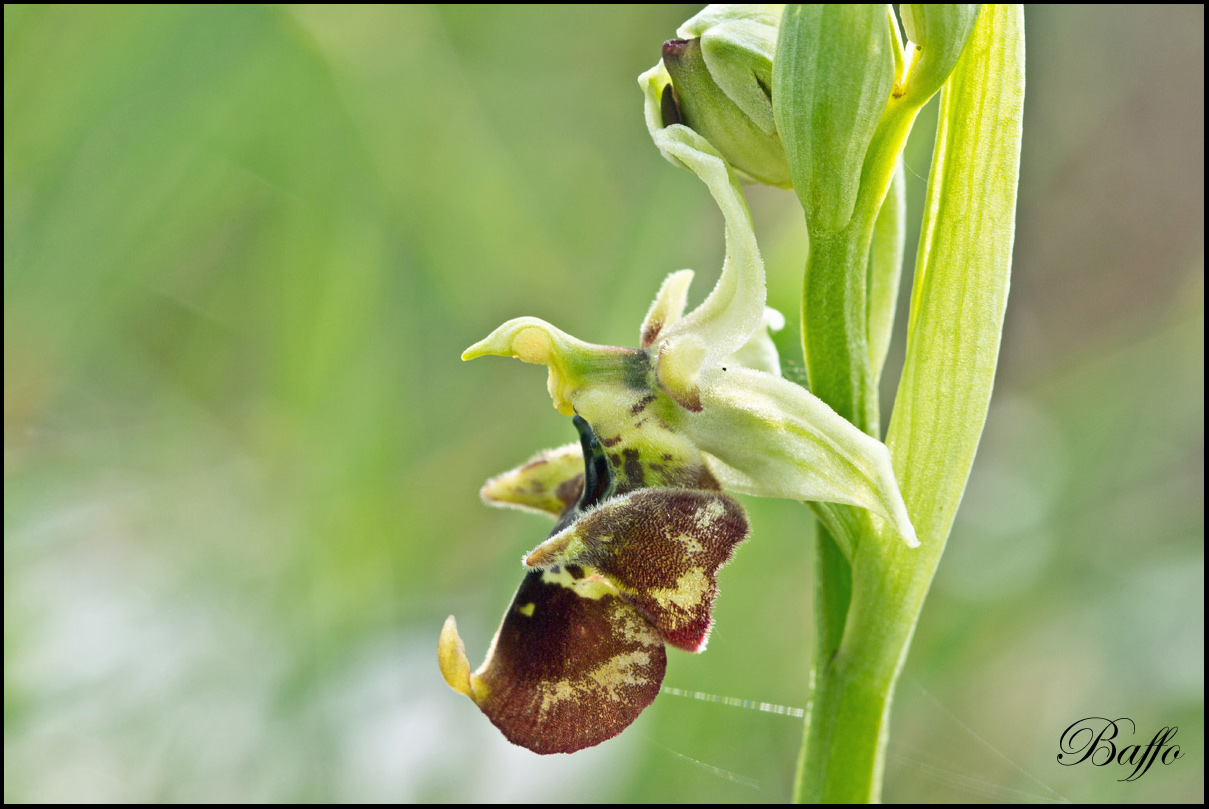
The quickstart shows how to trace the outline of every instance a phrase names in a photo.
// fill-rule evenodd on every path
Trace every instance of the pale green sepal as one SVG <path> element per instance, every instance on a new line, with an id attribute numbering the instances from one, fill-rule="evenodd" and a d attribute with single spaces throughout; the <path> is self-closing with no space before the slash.
<path id="1" fill-rule="evenodd" d="M 794 188 L 804 208 L 811 234 L 840 230 L 852 217 L 859 190 L 864 158 L 894 86 L 894 47 L 885 6 L 866 4 L 794 4 L 786 7 L 780 28 L 772 94 L 775 120 L 783 143 Z"/>
<path id="2" fill-rule="evenodd" d="M 755 495 L 858 505 L 885 519 L 908 546 L 915 547 L 918 542 L 896 481 L 887 447 L 853 426 L 810 392 L 786 380 L 745 368 L 708 368 L 701 374 L 702 411 L 684 417 L 680 429 L 706 455 L 708 468 L 727 489 Z"/>
<path id="3" fill-rule="evenodd" d="M 899 161 L 889 190 L 880 210 L 874 228 L 868 263 L 867 288 L 867 316 L 866 327 L 873 380 L 879 379 L 889 346 L 893 327 L 905 249 L 906 222 L 905 178 L 901 161 Z"/>
<path id="4" fill-rule="evenodd" d="M 680 161 L 706 184 L 723 214 L 725 225 L 725 257 L 721 273 L 713 290 L 702 304 L 666 329 L 663 339 L 675 340 L 678 335 L 694 333 L 707 348 L 704 365 L 712 365 L 739 349 L 763 321 L 766 293 L 764 269 L 751 221 L 751 216 L 737 178 L 726 162 L 701 135 L 680 124 L 657 131 L 654 136 L 661 150 Z"/>
<path id="5" fill-rule="evenodd" d="M 901 4 L 900 9 L 903 25 L 910 43 L 907 56 L 906 72 L 902 87 L 896 88 L 895 95 L 907 97 L 919 104 L 924 103 L 940 89 L 954 68 L 973 30 L 981 8 L 980 4 Z"/>

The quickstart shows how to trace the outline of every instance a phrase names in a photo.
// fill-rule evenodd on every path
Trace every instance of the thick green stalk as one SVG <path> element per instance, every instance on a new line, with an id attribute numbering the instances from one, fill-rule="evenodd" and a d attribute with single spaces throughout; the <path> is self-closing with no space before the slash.
<path id="1" fill-rule="evenodd" d="M 842 229 L 831 232 L 811 232 L 803 292 L 803 346 L 811 390 L 834 409 L 869 434 L 879 436 L 877 377 L 871 358 L 869 338 L 868 263 L 877 218 L 895 174 L 899 158 L 922 102 L 892 98 L 873 138 L 862 172 L 861 186 L 853 216 Z"/>
<path id="2" fill-rule="evenodd" d="M 983 9 L 968 45 L 944 90 L 910 311 L 907 356 L 887 440 L 894 460 L 895 472 L 923 546 L 911 550 L 868 522 L 856 545 L 851 567 L 851 598 L 840 643 L 829 656 L 816 660 L 811 712 L 795 797 L 802 802 L 869 802 L 879 798 L 892 693 L 965 485 L 989 405 L 1009 280 L 1023 103 L 1023 15 L 1019 6 L 987 6 Z"/>
<path id="3" fill-rule="evenodd" d="M 870 250 L 879 214 L 899 163 L 899 157 L 923 100 L 891 98 L 873 137 L 862 170 L 860 189 L 853 216 L 842 229 L 831 233 L 812 232 L 803 291 L 803 349 L 812 392 L 867 433 L 880 436 L 878 389 L 881 363 L 875 364 L 870 340 L 869 275 Z M 815 622 L 816 628 L 812 675 L 811 713 L 806 722 L 796 788 L 799 798 L 809 800 L 811 773 L 824 771 L 837 727 L 825 714 L 834 706 L 834 678 L 828 666 L 837 653 L 849 607 L 853 569 L 840 548 L 856 548 L 859 536 L 834 537 L 820 524 L 816 534 Z M 857 515 L 849 513 L 846 523 L 860 523 Z M 832 506 L 835 511 L 851 510 L 846 506 Z"/>
<path id="4" fill-rule="evenodd" d="M 880 378 L 891 339 L 905 249 L 906 216 L 905 179 L 901 161 L 898 162 L 891 186 L 876 220 L 869 257 L 867 279 L 867 329 L 871 364 L 875 382 Z"/>

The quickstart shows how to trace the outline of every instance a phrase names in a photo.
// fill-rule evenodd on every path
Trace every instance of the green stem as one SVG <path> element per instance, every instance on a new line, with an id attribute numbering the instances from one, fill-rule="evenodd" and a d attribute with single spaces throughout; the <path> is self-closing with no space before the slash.
<path id="1" fill-rule="evenodd" d="M 870 250 L 878 214 L 893 179 L 900 154 L 920 107 L 892 99 L 875 133 L 862 170 L 861 187 L 852 219 L 838 232 L 811 234 L 803 296 L 803 347 L 812 392 L 864 431 L 879 438 L 878 370 L 870 358 L 867 282 Z M 870 677 L 854 671 L 850 656 L 841 654 L 843 627 L 848 619 L 854 571 L 835 538 L 820 526 L 816 537 L 815 618 L 816 631 L 812 673 L 811 713 L 807 718 L 798 769 L 796 796 L 800 802 L 822 802 L 839 789 L 861 801 L 874 800 L 880 789 L 882 716 L 889 704 L 894 677 Z M 859 537 L 848 537 L 845 546 L 859 547 Z M 837 746 L 843 747 L 843 755 L 834 755 Z"/>
<path id="2" fill-rule="evenodd" d="M 1019 6 L 985 6 L 969 43 L 944 90 L 909 317 L 907 356 L 887 440 L 902 493 L 922 545 L 910 550 L 864 516 L 848 570 L 837 579 L 839 565 L 820 531 L 818 632 L 811 701 L 795 797 L 802 802 L 867 802 L 879 800 L 890 709 L 894 687 L 966 483 L 989 404 L 1008 285 L 1018 169 L 1023 93 L 1023 18 Z M 805 327 L 814 332 L 805 345 L 836 345 L 816 333 L 822 328 L 844 328 L 848 321 L 835 313 Z M 896 131 L 875 138 L 872 153 L 897 139 Z M 869 180 L 879 179 L 877 159 L 871 158 Z M 835 619 L 844 615 L 843 633 L 836 638 Z M 854 254 L 828 245 L 830 256 Z M 826 400 L 835 391 L 814 391 Z M 820 272 L 837 273 L 836 267 L 820 267 Z"/>
<path id="3" fill-rule="evenodd" d="M 803 291 L 803 348 L 811 390 L 840 414 L 869 434 L 880 438 L 877 375 L 869 356 L 867 280 L 870 249 L 878 215 L 894 177 L 899 157 L 921 106 L 918 102 L 891 99 L 874 135 L 862 169 L 861 185 L 853 215 L 842 229 L 823 233 L 811 228 Z"/>

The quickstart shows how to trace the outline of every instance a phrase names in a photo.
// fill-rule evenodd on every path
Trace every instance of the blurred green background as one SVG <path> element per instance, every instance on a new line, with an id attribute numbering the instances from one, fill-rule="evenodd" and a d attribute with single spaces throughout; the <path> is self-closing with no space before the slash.
<path id="1" fill-rule="evenodd" d="M 592 342 L 632 345 L 649 300 L 668 271 L 697 267 L 699 301 L 721 266 L 721 218 L 697 179 L 660 159 L 643 126 L 637 77 L 695 6 L 406 7 L 6 7 L 4 19 L 4 796 L 7 801 L 785 801 L 789 793 L 801 722 L 784 716 L 664 695 L 622 737 L 573 757 L 539 757 L 508 745 L 475 708 L 443 685 L 434 659 L 440 622 L 455 612 L 476 666 L 520 577 L 519 557 L 549 530 L 542 518 L 486 509 L 476 495 L 484 479 L 574 435 L 550 406 L 542 370 L 499 359 L 460 364 L 459 351 L 511 316 L 539 315 Z M 1203 801 L 1203 7 L 1037 7 L 1028 12 L 1028 98 L 1013 289 L 997 389 L 980 456 L 898 691 L 884 792 L 887 801 Z M 811 522 L 799 503 L 746 499 L 755 533 L 722 575 L 716 628 L 706 655 L 671 653 L 667 686 L 799 707 L 805 702 L 810 628 Z M 1092 715 L 1133 717 L 1141 743 L 1174 724 L 1185 757 L 1126 784 L 1124 768 L 1057 765 L 1057 737 L 1072 721 Z M 771 302 L 794 318 L 805 236 L 793 194 L 753 188 L 749 195 L 769 269 Z M 934 124 L 925 113 L 907 154 L 916 223 Z M 787 362 L 800 360 L 792 327 L 780 336 Z M 901 333 L 885 377 L 892 384 L 902 357 Z"/>

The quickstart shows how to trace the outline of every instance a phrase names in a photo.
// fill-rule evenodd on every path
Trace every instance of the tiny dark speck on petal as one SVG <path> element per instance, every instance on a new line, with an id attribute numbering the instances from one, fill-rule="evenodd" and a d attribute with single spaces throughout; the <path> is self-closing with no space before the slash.
<path id="1" fill-rule="evenodd" d="M 633 486 L 641 486 L 645 485 L 645 471 L 640 459 L 638 449 L 628 448 L 623 451 L 625 459 L 624 469 L 629 483 Z"/>
<path id="2" fill-rule="evenodd" d="M 632 406 L 630 411 L 632 415 L 637 415 L 643 411 L 651 402 L 655 401 L 656 397 L 655 394 L 648 394 Z"/>

